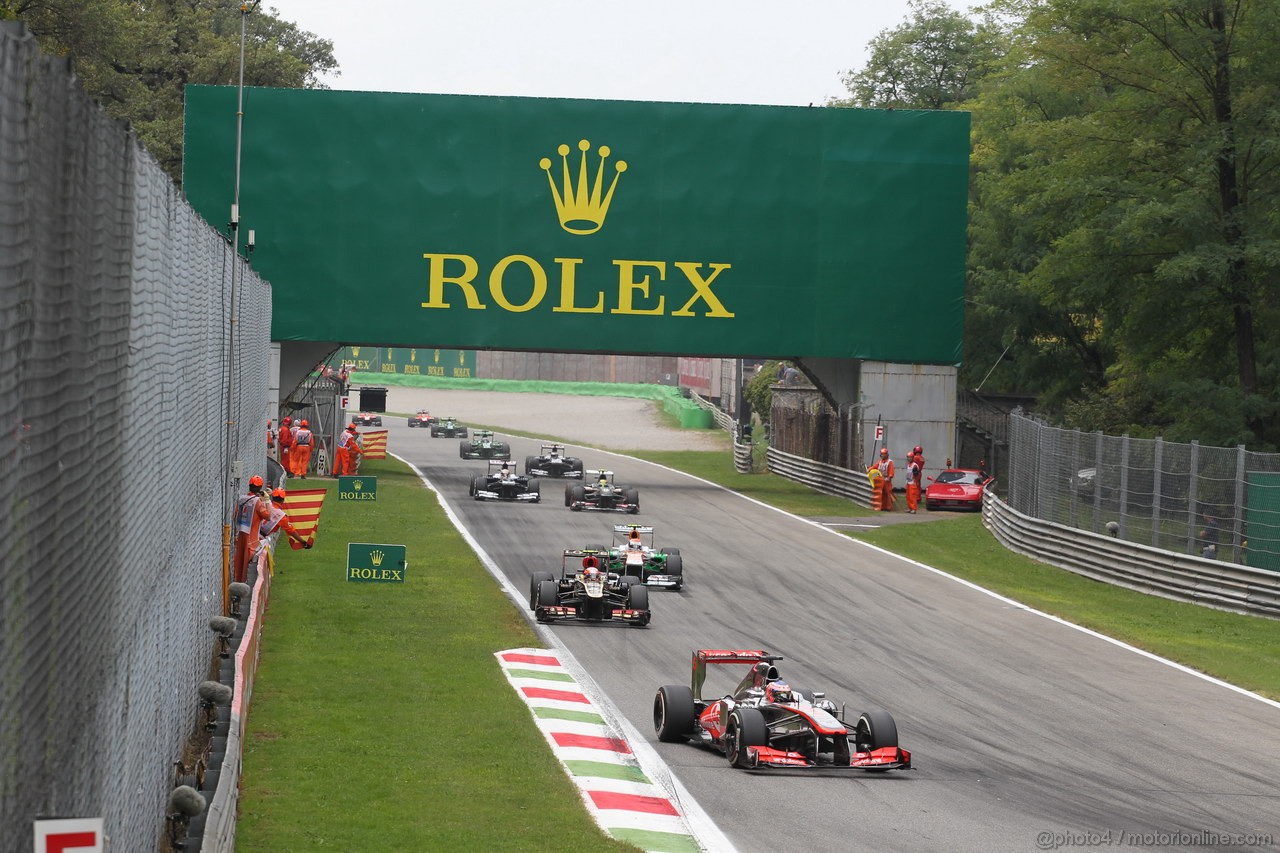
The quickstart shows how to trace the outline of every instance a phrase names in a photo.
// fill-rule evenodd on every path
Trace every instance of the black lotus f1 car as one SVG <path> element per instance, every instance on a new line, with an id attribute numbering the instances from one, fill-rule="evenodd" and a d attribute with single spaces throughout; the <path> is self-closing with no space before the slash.
<path id="1" fill-rule="evenodd" d="M 583 483 L 566 484 L 565 505 L 574 511 L 607 511 L 634 514 L 639 512 L 639 493 L 637 488 L 619 485 L 614 482 L 612 471 L 595 470 L 586 472 Z"/>
<path id="2" fill-rule="evenodd" d="M 642 629 L 651 621 L 647 588 L 635 576 L 621 576 L 601 568 L 600 554 L 589 550 L 571 549 L 563 552 L 562 570 L 558 580 L 551 572 L 533 572 L 530 584 L 530 606 L 539 622 L 570 620 L 593 622 L 619 621 Z"/>
<path id="3" fill-rule="evenodd" d="M 540 503 L 540 482 L 535 478 L 518 474 L 513 464 L 508 461 L 490 460 L 488 473 L 473 476 L 470 485 L 470 494 L 476 501 L 493 500 Z"/>
<path id="4" fill-rule="evenodd" d="M 527 456 L 525 460 L 525 471 L 531 475 L 542 477 L 567 478 L 581 479 L 584 475 L 584 468 L 582 459 L 565 455 L 563 447 L 559 444 L 541 445 L 540 455 L 534 456 Z"/>
<path id="5" fill-rule="evenodd" d="M 748 769 L 781 768 L 831 768 L 870 771 L 904 769 L 912 767 L 911 753 L 899 747 L 895 721 L 886 710 L 870 710 L 859 713 L 854 721 L 845 721 L 843 712 L 822 693 L 797 690 L 781 679 L 774 663 L 783 658 L 760 650 L 694 650 L 691 686 L 667 685 L 658 689 L 653 705 L 653 720 L 658 739 L 664 742 L 691 742 L 721 751 L 733 767 Z M 713 700 L 701 696 L 709 665 L 748 664 L 752 667 L 733 692 Z"/>

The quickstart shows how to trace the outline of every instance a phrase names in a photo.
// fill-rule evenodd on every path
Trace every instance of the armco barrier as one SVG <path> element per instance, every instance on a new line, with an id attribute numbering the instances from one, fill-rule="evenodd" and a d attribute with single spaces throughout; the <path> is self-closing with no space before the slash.
<path id="1" fill-rule="evenodd" d="M 1280 618 L 1280 573 L 1273 572 L 1166 551 L 1041 520 L 1019 513 L 993 494 L 986 493 L 983 510 L 983 523 L 1007 549 L 1091 578 L 1143 592 L 1238 613 Z"/>
<path id="2" fill-rule="evenodd" d="M 809 486 L 819 491 L 851 499 L 862 506 L 870 508 L 872 497 L 870 483 L 865 473 L 818 462 L 771 448 L 767 452 L 768 467 L 770 471 Z"/>

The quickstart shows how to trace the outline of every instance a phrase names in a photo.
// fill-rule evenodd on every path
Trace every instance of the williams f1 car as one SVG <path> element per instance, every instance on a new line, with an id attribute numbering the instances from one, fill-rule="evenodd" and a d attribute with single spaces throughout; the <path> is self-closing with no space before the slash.
<path id="1" fill-rule="evenodd" d="M 654 527 L 635 524 L 618 524 L 613 526 L 614 534 L 621 534 L 621 542 L 613 544 L 608 551 L 609 559 L 608 568 L 621 574 L 638 576 L 648 586 L 662 587 L 680 590 L 684 583 L 681 552 L 676 548 L 654 549 L 653 544 Z"/>
<path id="2" fill-rule="evenodd" d="M 586 472 L 585 482 L 566 484 L 565 503 L 572 511 L 608 511 L 634 514 L 639 512 L 639 492 L 635 487 L 616 485 L 612 471 L 595 470 Z"/>
<path id="3" fill-rule="evenodd" d="M 635 627 L 647 627 L 651 618 L 647 589 L 635 576 L 621 576 L 601 568 L 601 554 L 588 550 L 572 549 L 563 551 L 562 571 L 559 580 L 550 572 L 533 572 L 530 584 L 530 606 L 539 622 L 570 620 L 594 622 L 619 621 Z"/>
<path id="4" fill-rule="evenodd" d="M 416 414 L 408 418 L 407 425 L 411 428 L 434 425 L 439 419 L 435 416 L 431 415 L 427 410 L 419 410 Z"/>
<path id="5" fill-rule="evenodd" d="M 459 454 L 462 459 L 487 459 L 510 460 L 511 452 L 509 444 L 496 440 L 492 431 L 486 430 L 476 430 L 469 441 L 460 441 Z"/>
<path id="6" fill-rule="evenodd" d="M 541 445 L 541 453 L 537 456 L 527 456 L 525 460 L 525 469 L 528 474 L 542 477 L 571 478 L 581 479 L 584 475 L 584 467 L 581 459 L 565 455 L 563 447 L 559 444 Z"/>
<path id="7" fill-rule="evenodd" d="M 437 422 L 431 425 L 430 430 L 431 437 L 465 438 L 469 435 L 467 426 L 461 424 L 451 417 L 441 419 L 437 419 Z"/>
<path id="8" fill-rule="evenodd" d="M 898 746 L 897 726 L 887 710 L 864 710 L 851 722 L 824 693 L 811 693 L 794 688 L 780 678 L 775 663 L 783 658 L 760 650 L 698 650 L 693 653 L 691 686 L 667 685 L 658 689 L 653 705 L 653 720 L 658 739 L 664 742 L 691 742 L 723 752 L 732 767 L 748 769 L 777 768 L 832 768 L 868 771 L 885 771 L 912 767 L 910 753 Z M 716 699 L 704 699 L 701 694 L 709 665 L 748 664 L 752 667 L 733 692 Z"/>
<path id="9" fill-rule="evenodd" d="M 497 460 L 490 460 L 488 473 L 473 476 L 470 486 L 470 495 L 478 501 L 495 500 L 540 503 L 540 485 L 538 479 L 517 474 L 513 463 Z"/>

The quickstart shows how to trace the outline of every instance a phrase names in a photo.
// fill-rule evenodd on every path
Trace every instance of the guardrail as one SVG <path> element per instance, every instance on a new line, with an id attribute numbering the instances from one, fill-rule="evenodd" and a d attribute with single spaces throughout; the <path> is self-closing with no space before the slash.
<path id="1" fill-rule="evenodd" d="M 1143 592 L 1238 613 L 1280 618 L 1280 573 L 1167 551 L 1036 519 L 1019 512 L 988 491 L 983 506 L 983 523 L 1001 544 L 1013 551 L 1091 578 Z"/>
<path id="2" fill-rule="evenodd" d="M 701 397 L 695 392 L 690 392 L 689 399 L 702 408 L 710 412 L 717 426 L 731 433 L 736 433 L 737 425 L 735 420 L 728 414 L 717 407 L 709 401 Z"/>
<path id="3" fill-rule="evenodd" d="M 870 483 L 865 472 L 847 469 L 811 460 L 769 447 L 767 454 L 767 463 L 770 471 L 809 486 L 819 491 L 851 499 L 865 507 L 870 508 L 872 499 Z"/>

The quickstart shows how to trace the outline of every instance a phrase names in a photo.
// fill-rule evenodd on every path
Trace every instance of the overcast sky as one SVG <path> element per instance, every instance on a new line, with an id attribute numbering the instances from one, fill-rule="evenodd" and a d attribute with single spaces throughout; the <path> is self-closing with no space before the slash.
<path id="1" fill-rule="evenodd" d="M 570 2 L 566 0 L 457 0 L 264 0 L 263 5 L 307 31 L 332 41 L 342 75 L 325 81 L 333 89 L 720 103 L 806 105 L 848 95 L 840 81 L 841 73 L 864 65 L 867 43 L 876 35 L 907 20 L 908 0 L 678 0 Z"/>

